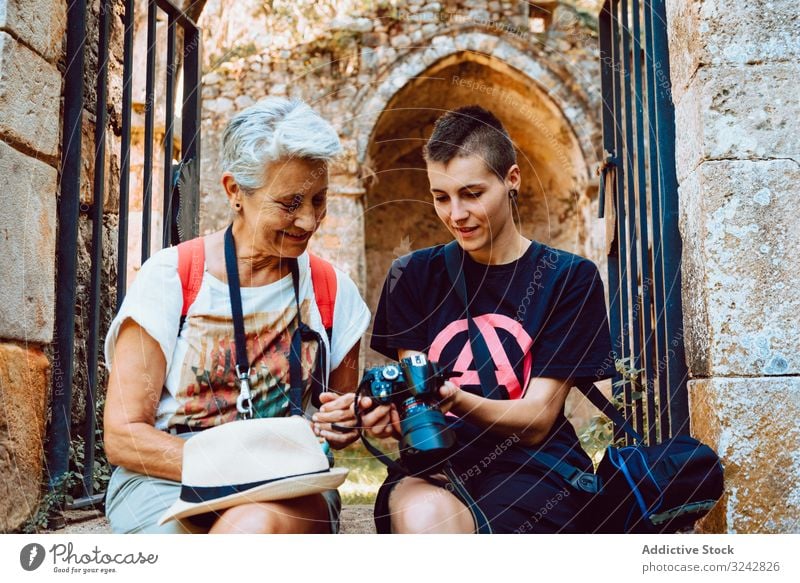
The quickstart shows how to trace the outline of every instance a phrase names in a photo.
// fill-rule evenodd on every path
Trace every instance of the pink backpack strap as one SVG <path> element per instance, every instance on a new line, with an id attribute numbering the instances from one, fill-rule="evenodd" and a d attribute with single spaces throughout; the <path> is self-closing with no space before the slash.
<path id="1" fill-rule="evenodd" d="M 335 270 L 331 264 L 317 256 L 309 253 L 311 275 L 313 287 L 317 305 L 321 315 L 322 322 L 330 341 L 333 325 L 333 319 L 337 289 L 337 279 Z"/>
<path id="2" fill-rule="evenodd" d="M 189 308 L 195 300 L 199 292 L 202 282 L 204 267 L 204 237 L 199 237 L 182 243 L 177 246 L 178 256 L 178 271 L 182 286 L 183 294 L 183 305 L 181 314 L 185 317 Z"/>

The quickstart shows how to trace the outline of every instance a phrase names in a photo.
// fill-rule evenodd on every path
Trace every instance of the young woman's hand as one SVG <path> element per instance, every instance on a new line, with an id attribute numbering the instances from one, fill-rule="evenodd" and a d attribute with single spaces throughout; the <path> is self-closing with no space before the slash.
<path id="1" fill-rule="evenodd" d="M 345 393 L 341 395 L 331 392 L 320 393 L 321 408 L 312 416 L 312 427 L 316 435 L 325 438 L 333 449 L 341 449 L 352 443 L 358 439 L 355 416 L 353 410 L 354 393 Z M 337 429 L 345 429 L 343 432 Z"/>
<path id="2" fill-rule="evenodd" d="M 443 414 L 445 414 L 450 411 L 454 404 L 459 398 L 461 391 L 460 387 L 448 380 L 444 382 L 443 386 L 439 390 L 440 399 L 439 406 Z"/>

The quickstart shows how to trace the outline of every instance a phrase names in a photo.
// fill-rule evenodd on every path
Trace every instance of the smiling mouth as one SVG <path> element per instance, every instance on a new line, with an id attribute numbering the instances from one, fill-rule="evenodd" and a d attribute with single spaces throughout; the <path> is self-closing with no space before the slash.
<path id="1" fill-rule="evenodd" d="M 458 232 L 462 234 L 468 234 L 473 232 L 479 228 L 476 226 L 474 227 L 457 227 L 454 229 Z"/>
<path id="2" fill-rule="evenodd" d="M 294 234 L 284 231 L 282 231 L 283 236 L 289 240 L 297 242 L 302 242 L 308 240 L 312 234 L 309 232 L 305 232 L 301 234 Z"/>

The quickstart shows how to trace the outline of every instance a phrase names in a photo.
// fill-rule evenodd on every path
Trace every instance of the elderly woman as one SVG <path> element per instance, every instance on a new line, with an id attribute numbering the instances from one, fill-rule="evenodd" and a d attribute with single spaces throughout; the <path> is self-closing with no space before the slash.
<path id="1" fill-rule="evenodd" d="M 109 461 L 116 466 L 105 501 L 113 532 L 309 533 L 337 531 L 340 500 L 337 491 L 272 502 L 246 503 L 226 510 L 156 526 L 160 515 L 179 497 L 183 446 L 196 432 L 241 418 L 234 327 L 225 251 L 226 229 L 203 237 L 205 263 L 196 297 L 182 319 L 184 291 L 178 268 L 179 254 L 175 247 L 161 250 L 145 262 L 109 330 L 105 346 L 110 375 L 105 413 L 105 445 Z M 223 135 L 221 183 L 233 211 L 232 234 L 239 280 L 250 381 L 252 417 L 284 417 L 298 411 L 290 406 L 291 366 L 289 355 L 293 334 L 301 322 L 317 334 L 303 337 L 301 349 L 302 385 L 303 407 L 309 402 L 313 378 L 327 377 L 329 390 L 320 395 L 322 406 L 314 418 L 314 432 L 337 449 L 357 439 L 351 410 L 352 393 L 357 383 L 359 346 L 371 315 L 352 281 L 337 269 L 332 331 L 324 330 L 314 292 L 307 245 L 325 216 L 329 162 L 341 151 L 336 131 L 303 102 L 269 98 L 241 112 L 230 121 Z"/>

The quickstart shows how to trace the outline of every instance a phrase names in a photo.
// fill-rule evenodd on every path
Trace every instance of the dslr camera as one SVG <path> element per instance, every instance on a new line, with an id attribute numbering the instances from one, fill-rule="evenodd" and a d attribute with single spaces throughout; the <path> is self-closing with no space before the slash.
<path id="1" fill-rule="evenodd" d="M 439 389 L 449 377 L 458 376 L 458 373 L 446 372 L 434 362 L 428 361 L 425 355 L 420 354 L 402 359 L 399 363 L 367 369 L 359 386 L 359 393 L 369 397 L 378 405 L 394 404 L 399 412 L 401 432 L 400 453 L 402 462 L 411 473 L 417 474 L 434 472 L 444 463 L 456 441 L 455 433 L 448 425 L 439 406 Z"/>

